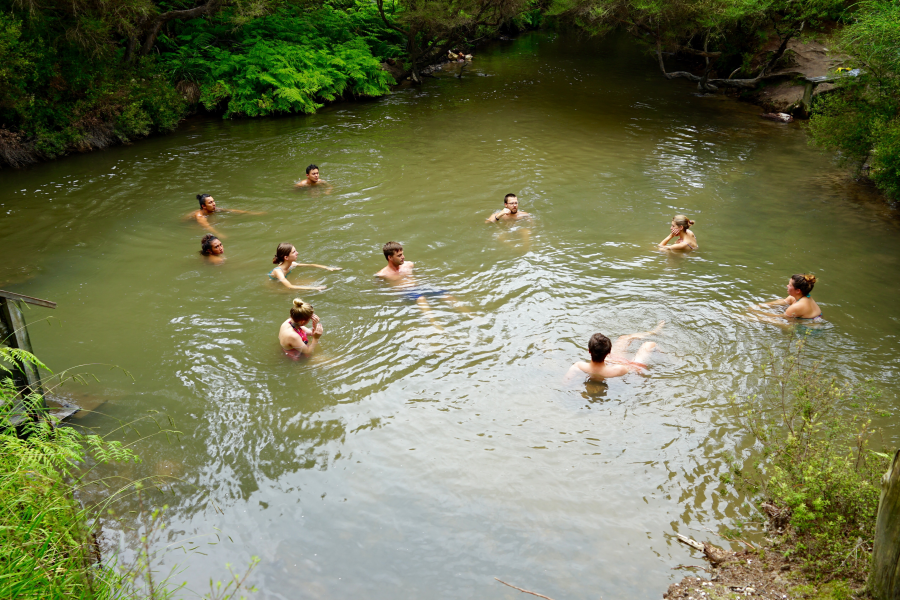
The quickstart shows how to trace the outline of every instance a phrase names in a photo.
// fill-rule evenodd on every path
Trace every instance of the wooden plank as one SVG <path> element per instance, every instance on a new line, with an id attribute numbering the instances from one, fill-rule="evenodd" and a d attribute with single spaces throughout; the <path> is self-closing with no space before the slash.
<path id="1" fill-rule="evenodd" d="M 900 449 L 895 454 L 889 469 L 882 479 L 882 487 L 878 509 L 871 568 L 867 586 L 876 600 L 893 600 L 900 597 Z"/>
<path id="2" fill-rule="evenodd" d="M 46 307 L 54 309 L 57 307 L 57 303 L 50 301 L 14 293 L 2 290 L 0 290 L 0 297 L 2 297 L 11 300 L 23 301 L 30 304 Z"/>
<path id="3" fill-rule="evenodd" d="M 33 352 L 24 317 L 14 300 L 4 297 L 0 297 L 0 319 L 5 335 L 3 341 L 7 346 Z M 26 416 L 21 397 L 33 392 L 41 395 L 41 403 L 45 409 L 47 404 L 43 401 L 43 391 L 40 380 L 40 374 L 34 365 L 17 362 L 16 367 L 13 371 L 13 378 L 20 393 L 14 403 L 13 412 L 20 415 L 12 419 L 14 425 L 18 425 Z"/>

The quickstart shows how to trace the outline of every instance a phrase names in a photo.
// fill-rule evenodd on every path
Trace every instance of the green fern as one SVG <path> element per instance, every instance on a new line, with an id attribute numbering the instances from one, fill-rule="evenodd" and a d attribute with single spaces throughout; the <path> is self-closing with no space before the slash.
<path id="1" fill-rule="evenodd" d="M 160 42 L 168 49 L 160 56 L 167 71 L 175 76 L 196 81 L 201 87 L 200 103 L 209 110 L 224 109 L 225 118 L 237 116 L 263 116 L 282 113 L 313 113 L 327 101 L 333 101 L 348 95 L 375 97 L 389 93 L 393 78 L 380 67 L 381 59 L 402 54 L 399 45 L 388 41 L 394 34 L 385 28 L 372 5 L 357 3 L 352 9 L 338 10 L 328 5 L 312 12 L 295 6 L 282 8 L 271 15 L 248 21 L 236 29 L 224 30 L 223 23 L 234 22 L 235 14 L 226 12 L 213 21 L 197 20 L 178 25 L 182 30 Z"/>

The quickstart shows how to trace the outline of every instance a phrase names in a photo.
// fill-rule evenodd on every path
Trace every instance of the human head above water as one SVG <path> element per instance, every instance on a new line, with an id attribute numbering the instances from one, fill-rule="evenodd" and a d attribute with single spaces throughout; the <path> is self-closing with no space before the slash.
<path id="1" fill-rule="evenodd" d="M 285 242 L 279 244 L 276 250 L 276 253 L 273 259 L 273 264 L 279 265 L 283 263 L 286 257 L 288 257 L 294 250 L 294 246 L 289 243 Z"/>
<path id="2" fill-rule="evenodd" d="M 510 193 L 505 196 L 504 200 L 504 204 L 508 204 L 509 200 L 512 199 L 517 199 L 517 198 L 516 194 Z"/>
<path id="3" fill-rule="evenodd" d="M 310 164 L 306 169 L 306 174 L 309 175 L 312 170 L 318 170 L 319 168 L 318 166 L 314 164 Z"/>
<path id="4" fill-rule="evenodd" d="M 804 296 L 808 296 L 811 292 L 817 280 L 814 274 L 793 274 L 790 281 L 792 286 Z"/>
<path id="5" fill-rule="evenodd" d="M 395 253 L 403 250 L 402 245 L 398 242 L 390 241 L 383 245 L 383 252 L 386 259 L 389 260 Z"/>
<path id="6" fill-rule="evenodd" d="M 595 333 L 589 340 L 588 348 L 593 362 L 603 362 L 610 352 L 612 347 L 612 344 L 608 337 L 600 333 Z"/>
<path id="7" fill-rule="evenodd" d="M 314 309 L 312 305 L 301 300 L 303 299 L 297 298 L 293 300 L 293 305 L 290 310 L 290 315 L 292 320 L 297 323 L 302 323 L 309 320 L 314 315 Z"/>
<path id="8" fill-rule="evenodd" d="M 676 215 L 672 221 L 675 225 L 684 229 L 684 230 L 688 230 L 695 222 L 689 219 L 684 215 Z"/>
<path id="9" fill-rule="evenodd" d="M 209 194 L 197 194 L 196 197 L 199 203 L 201 209 L 206 207 L 207 199 L 213 200 L 213 204 L 214 206 L 214 201 L 213 197 Z"/>
<path id="10" fill-rule="evenodd" d="M 201 254 L 205 256 L 223 254 L 224 250 L 221 242 L 214 234 L 208 233 L 201 240 Z"/>

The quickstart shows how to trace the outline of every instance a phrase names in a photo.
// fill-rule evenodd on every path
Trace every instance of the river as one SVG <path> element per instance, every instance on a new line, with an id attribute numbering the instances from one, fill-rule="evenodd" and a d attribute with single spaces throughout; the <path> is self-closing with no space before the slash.
<path id="1" fill-rule="evenodd" d="M 806 353 L 844 380 L 874 379 L 888 407 L 896 404 L 900 321 L 889 306 L 900 290 L 900 237 L 896 217 L 853 194 L 832 158 L 809 147 L 800 127 L 759 120 L 759 109 L 731 99 L 696 95 L 691 83 L 665 80 L 629 40 L 575 40 L 537 32 L 483 51 L 458 79 L 453 70 L 379 100 L 334 104 L 314 115 L 252 120 L 190 119 L 172 135 L 0 174 L 3 289 L 58 301 L 58 310 L 33 308 L 25 313 L 36 352 L 56 371 L 84 363 L 101 381 L 57 390 L 92 409 L 72 422 L 133 443 L 144 462 L 114 472 L 127 477 L 169 476 L 164 494 L 148 492 L 152 505 L 168 504 L 165 544 L 195 543 L 199 551 L 171 551 L 162 563 L 186 568 L 176 579 L 197 591 L 258 555 L 257 598 L 518 598 L 519 593 L 496 582 L 494 577 L 555 598 L 658 598 L 691 557 L 674 533 L 709 539 L 738 515 L 733 493 L 718 494 L 723 453 L 743 444 L 728 399 L 753 393 L 769 348 L 782 352 L 796 332 L 740 318 L 748 303 L 782 297 L 790 274 L 813 271 L 820 279 L 813 293 L 829 322 L 808 339 Z M 647 329 L 666 320 L 650 370 L 600 384 L 561 381 L 571 362 L 587 359 L 587 339 L 598 330 L 612 337 Z M 431 327 L 418 308 L 372 275 L 385 265 L 380 246 L 391 239 L 401 241 L 422 285 L 450 290 L 461 305 L 429 299 L 444 334 Z M 327 331 L 313 360 L 295 362 L 281 354 L 275 336 L 297 294 L 313 304 Z M 224 266 L 209 266 L 198 254 L 201 229 L 185 219 L 199 193 L 213 194 L 220 206 L 266 213 L 214 216 L 228 256 Z M 341 266 L 339 273 L 303 268 L 291 281 L 328 286 L 327 291 L 295 293 L 267 280 L 275 247 L 284 240 L 297 245 L 301 262 Z M 678 212 L 693 218 L 700 250 L 676 257 L 654 250 Z M 483 222 L 512 191 L 533 222 L 510 227 Z M 104 523 L 108 548 L 133 543 L 126 516 Z M 294 190 L 292 184 L 313 161 L 332 189 Z M 145 418 L 152 410 L 171 417 L 179 437 L 156 434 Z M 888 443 L 897 444 L 898 419 L 884 421 Z M 143 439 L 118 427 L 140 418 Z"/>

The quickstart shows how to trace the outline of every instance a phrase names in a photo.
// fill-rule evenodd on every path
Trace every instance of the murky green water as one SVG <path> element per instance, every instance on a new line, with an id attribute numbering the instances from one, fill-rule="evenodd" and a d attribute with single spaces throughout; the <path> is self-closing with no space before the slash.
<path id="1" fill-rule="evenodd" d="M 900 235 L 895 221 L 847 197 L 831 160 L 808 148 L 799 128 L 759 120 L 758 109 L 726 99 L 695 97 L 689 84 L 665 81 L 627 41 L 602 45 L 536 33 L 481 53 L 461 80 L 451 73 L 378 101 L 337 105 L 313 116 L 251 121 L 194 120 L 170 136 L 0 175 L 3 288 L 59 302 L 57 311 L 34 308 L 27 315 L 36 351 L 56 370 L 85 362 L 119 364 L 136 379 L 90 366 L 102 383 L 65 389 L 78 402 L 107 401 L 79 422 L 105 433 L 154 409 L 171 416 L 182 435 L 178 442 L 156 436 L 136 444 L 145 462 L 123 475 L 177 475 L 167 496 L 170 542 L 197 536 L 203 553 L 170 553 L 194 589 L 259 555 L 258 598 L 513 598 L 520 594 L 493 581 L 495 577 L 555 598 L 658 598 L 690 557 L 670 536 L 677 532 L 706 537 L 735 514 L 715 492 L 721 453 L 736 443 L 727 398 L 753 389 L 766 348 L 787 346 L 791 333 L 733 316 L 753 300 L 777 298 L 790 274 L 809 270 L 821 277 L 814 294 L 831 325 L 811 338 L 808 352 L 848 379 L 873 377 L 895 403 L 900 328 L 893 301 L 900 292 Z M 326 292 L 305 293 L 327 328 L 317 357 L 303 363 L 282 356 L 275 337 L 295 294 L 266 280 L 275 246 L 284 240 L 297 244 L 302 262 L 341 265 L 342 273 L 307 270 L 291 280 L 329 286 Z M 667 320 L 649 376 L 631 375 L 604 385 L 561 382 L 568 365 L 586 357 L 586 339 L 597 330 L 614 336 L 646 329 Z M 422 284 L 451 291 L 471 312 L 431 301 L 447 333 L 440 335 L 413 305 L 371 276 L 385 264 L 379 248 L 388 240 L 401 240 Z M 216 217 L 229 259 L 221 268 L 205 264 L 197 254 L 201 230 L 181 218 L 194 207 L 196 193 L 212 193 L 221 206 L 267 213 Z M 688 256 L 664 256 L 653 249 L 676 212 L 691 216 L 702 249 Z M 517 229 L 483 223 L 507 192 L 516 192 L 535 222 Z M 296 191 L 290 186 L 310 161 L 318 164 L 334 191 Z M 897 419 L 887 422 L 889 440 L 897 439 Z M 108 523 L 109 545 L 116 545 L 117 528 Z M 207 546 L 218 527 L 223 543 Z"/>

